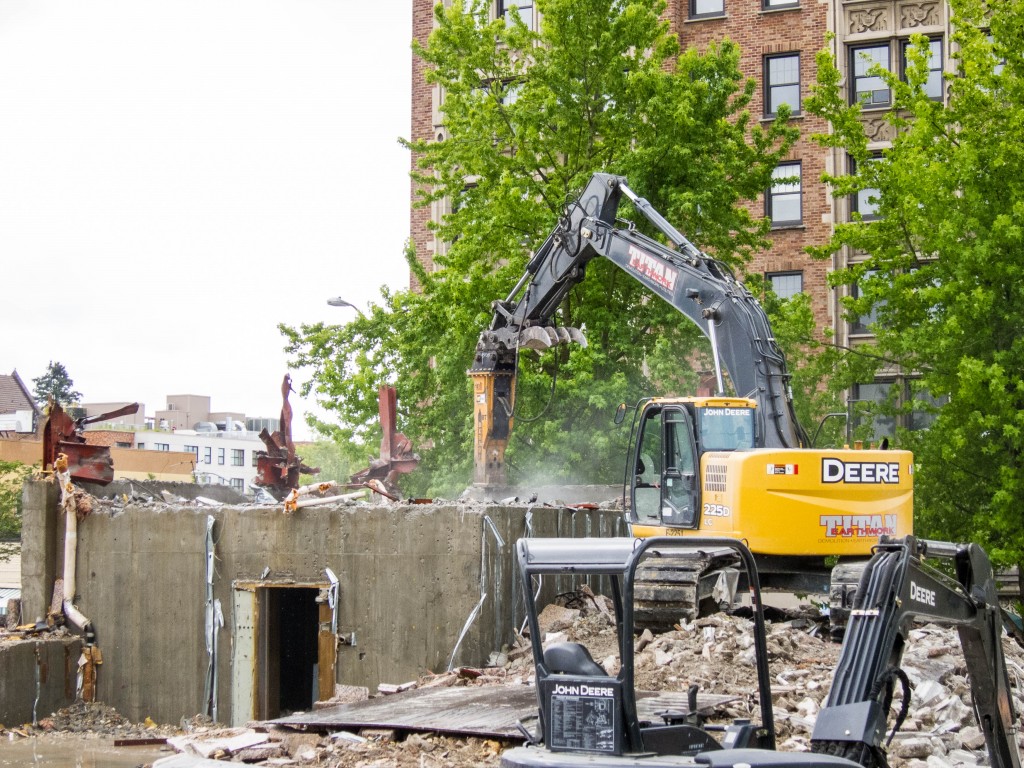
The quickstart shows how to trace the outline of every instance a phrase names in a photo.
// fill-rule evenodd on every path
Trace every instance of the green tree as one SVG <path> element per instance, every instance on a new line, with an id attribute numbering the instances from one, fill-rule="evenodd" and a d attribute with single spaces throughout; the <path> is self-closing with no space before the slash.
<path id="1" fill-rule="evenodd" d="M 46 371 L 42 376 L 33 379 L 34 387 L 33 393 L 40 407 L 46 406 L 51 398 L 65 408 L 81 400 L 82 395 L 73 389 L 74 384 L 63 363 L 50 361 Z"/>
<path id="2" fill-rule="evenodd" d="M 15 462 L 0 461 L 0 560 L 5 560 L 14 550 L 10 543 L 20 539 L 21 531 L 21 521 L 22 487 L 25 479 L 31 471 L 31 467 Z"/>
<path id="3" fill-rule="evenodd" d="M 361 464 L 357 465 L 348 454 L 348 446 L 344 444 L 340 445 L 332 441 L 324 440 L 319 440 L 296 447 L 297 453 L 301 455 L 303 462 L 309 466 L 319 468 L 320 472 L 314 475 L 300 475 L 300 483 L 304 485 L 333 481 L 341 484 L 348 483 L 352 474 L 366 466 Z"/>
<path id="4" fill-rule="evenodd" d="M 754 218 L 743 204 L 770 186 L 770 173 L 796 136 L 782 121 L 763 128 L 746 110 L 755 86 L 740 75 L 738 47 L 726 40 L 703 53 L 683 51 L 662 18 L 662 0 L 539 0 L 540 32 L 528 30 L 513 10 L 509 19 L 490 20 L 487 0 L 460 0 L 435 6 L 436 27 L 425 47 L 413 46 L 427 65 L 427 79 L 444 92 L 444 140 L 407 143 L 417 158 L 418 205 L 452 202 L 436 231 L 451 247 L 434 258 L 435 271 L 424 271 L 411 250 L 406 256 L 421 290 L 384 293 L 382 303 L 340 329 L 322 324 L 282 329 L 297 365 L 311 369 L 310 388 L 344 425 L 320 427 L 340 439 L 365 439 L 376 416 L 376 390 L 382 380 L 398 384 L 401 427 L 424 457 L 418 476 L 433 493 L 463 488 L 472 472 L 472 397 L 467 375 L 478 334 L 490 323 L 492 301 L 506 296 L 522 274 L 529 255 L 551 231 L 565 203 L 579 193 L 594 171 L 617 172 L 695 242 L 736 266 L 764 243 L 768 223 Z M 506 458 L 515 479 L 587 482 L 619 479 L 626 431 L 611 426 L 616 404 L 656 392 L 692 393 L 694 381 L 687 365 L 698 333 L 684 318 L 609 263 L 598 260 L 562 306 L 557 323 L 585 328 L 590 347 L 524 354 L 516 398 L 516 425 Z"/>
<path id="5" fill-rule="evenodd" d="M 1001 562 L 1024 565 L 1024 535 L 1020 502 L 1024 488 L 1024 246 L 1024 7 L 1020 3 L 988 4 L 975 0 L 951 0 L 955 70 L 946 74 L 948 102 L 932 101 L 921 89 L 927 75 L 927 40 L 914 36 L 906 80 L 880 70 L 894 96 L 888 120 L 898 131 L 889 149 L 872 162 L 856 106 L 847 106 L 834 60 L 827 52 L 819 56 L 819 87 L 807 110 L 829 118 L 835 132 L 819 139 L 852 155 L 859 173 L 830 179 L 838 196 L 874 189 L 880 220 L 837 225 L 833 241 L 816 253 L 826 258 L 843 245 L 868 254 L 865 262 L 833 274 L 835 284 L 858 284 L 859 297 L 846 303 L 851 317 L 875 312 L 876 364 L 917 376 L 912 401 L 902 407 L 933 410 L 935 420 L 930 429 L 903 437 L 917 453 L 916 492 L 918 531 L 927 535 L 979 541 Z"/>

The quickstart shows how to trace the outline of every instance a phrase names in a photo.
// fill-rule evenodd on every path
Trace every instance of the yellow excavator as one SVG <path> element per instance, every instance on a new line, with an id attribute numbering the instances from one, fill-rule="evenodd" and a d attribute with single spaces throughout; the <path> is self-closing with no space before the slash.
<path id="1" fill-rule="evenodd" d="M 480 335 L 470 375 L 475 385 L 475 483 L 500 486 L 506 482 L 504 455 L 510 433 L 519 349 L 545 349 L 565 342 L 587 343 L 580 330 L 550 325 L 567 291 L 584 279 L 586 264 L 596 258 L 607 258 L 695 323 L 710 341 L 717 391 L 712 397 L 656 397 L 641 401 L 635 409 L 624 486 L 626 517 L 632 536 L 724 536 L 744 541 L 754 554 L 764 587 L 800 592 L 830 593 L 834 619 L 839 618 L 852 601 L 862 565 L 881 536 L 902 537 L 913 533 L 913 456 L 903 450 L 813 449 L 795 415 L 786 363 L 762 306 L 724 264 L 694 246 L 618 176 L 597 173 L 565 211 L 507 298 L 494 303 L 492 324 Z M 697 612 L 705 601 L 720 601 L 729 571 L 710 561 L 695 572 L 644 572 L 650 615 L 655 622 L 662 604 L 666 620 L 677 621 L 680 600 Z M 616 218 L 623 196 L 672 244 L 670 248 L 639 232 L 633 224 Z M 735 393 L 725 393 L 726 377 Z"/>

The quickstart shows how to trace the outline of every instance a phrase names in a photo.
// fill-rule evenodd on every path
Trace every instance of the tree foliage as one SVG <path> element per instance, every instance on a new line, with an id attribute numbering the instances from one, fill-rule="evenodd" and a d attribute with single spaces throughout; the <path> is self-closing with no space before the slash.
<path id="1" fill-rule="evenodd" d="M 31 471 L 31 467 L 15 462 L 0 461 L 0 561 L 4 560 L 14 551 L 9 544 L 20 539 L 21 531 L 22 489 L 24 481 Z"/>
<path id="2" fill-rule="evenodd" d="M 41 407 L 46 406 L 51 398 L 65 408 L 81 400 L 82 395 L 73 389 L 74 383 L 63 364 L 59 362 L 50 361 L 45 373 L 39 377 L 33 379 L 34 388 L 33 393 L 37 402 Z"/>
<path id="3" fill-rule="evenodd" d="M 323 324 L 282 329 L 297 364 L 312 371 L 305 388 L 340 417 L 341 426 L 318 425 L 337 439 L 370 438 L 376 414 L 376 387 L 386 380 L 398 384 L 401 427 L 425 457 L 418 476 L 431 493 L 463 487 L 472 473 L 472 396 L 467 376 L 478 335 L 490 323 L 492 301 L 506 297 L 520 277 L 530 253 L 549 234 L 562 210 L 596 171 L 618 173 L 696 243 L 734 265 L 765 244 L 766 222 L 753 218 L 743 203 L 769 187 L 771 172 L 796 135 L 781 122 L 763 127 L 746 112 L 755 85 L 740 75 L 738 47 L 725 40 L 704 53 L 684 51 L 661 17 L 662 0 L 538 0 L 542 27 L 534 33 L 511 11 L 511 18 L 491 20 L 486 0 L 456 0 L 448 7 L 437 4 L 435 29 L 426 45 L 413 47 L 427 65 L 427 79 L 444 93 L 443 140 L 407 142 L 417 159 L 418 205 L 451 207 L 436 226 L 437 235 L 450 247 L 434 256 L 434 270 L 425 272 L 412 249 L 406 255 L 420 290 L 383 293 L 381 304 L 341 328 Z M 557 323 L 584 328 L 591 344 L 585 349 L 559 347 L 541 354 L 523 353 L 516 397 L 516 424 L 506 458 L 514 478 L 571 482 L 615 482 L 621 473 L 625 433 L 610 424 L 616 404 L 654 393 L 692 393 L 695 380 L 688 363 L 698 330 L 610 263 L 598 260 L 564 302 Z"/>
<path id="4" fill-rule="evenodd" d="M 1024 563 L 1024 537 L 1020 501 L 1024 487 L 1024 243 L 1024 7 L 1019 3 L 987 4 L 974 0 L 952 0 L 954 71 L 946 73 L 947 103 L 930 100 L 921 90 L 927 74 L 927 40 L 914 36 L 906 80 L 880 70 L 894 96 L 888 120 L 899 132 L 881 158 L 872 163 L 857 106 L 847 106 L 834 60 L 827 52 L 819 57 L 819 86 L 807 109 L 830 119 L 834 132 L 820 141 L 847 151 L 856 160 L 857 175 L 831 177 L 837 196 L 875 189 L 880 220 L 837 225 L 833 241 L 817 253 L 826 258 L 843 245 L 868 254 L 865 261 L 833 275 L 834 283 L 859 285 L 859 297 L 846 303 L 852 317 L 875 312 L 876 370 L 895 367 L 918 378 L 903 408 L 933 408 L 936 420 L 929 430 L 905 436 L 917 453 L 916 491 L 918 531 L 930 535 L 979 541 L 1002 562 Z"/>

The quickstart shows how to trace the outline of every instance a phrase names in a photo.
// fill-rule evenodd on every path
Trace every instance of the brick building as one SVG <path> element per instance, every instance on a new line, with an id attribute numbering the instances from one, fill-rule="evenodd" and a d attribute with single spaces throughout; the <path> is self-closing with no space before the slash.
<path id="1" fill-rule="evenodd" d="M 743 71 L 760 85 L 750 106 L 752 116 L 771 121 L 780 103 L 788 103 L 802 135 L 775 175 L 784 181 L 772 186 L 752 207 L 772 219 L 771 249 L 756 256 L 747 270 L 765 275 L 781 297 L 801 291 L 809 293 L 819 329 L 831 329 L 836 342 L 845 346 L 871 342 L 865 318 L 847 323 L 840 306 L 840 297 L 851 288 L 830 289 L 827 284 L 828 272 L 858 258 L 856 254 L 839 253 L 830 262 L 810 260 L 803 249 L 826 242 L 836 221 L 848 220 L 852 209 L 869 219 L 873 211 L 870 190 L 851 200 L 833 200 L 821 178 L 823 172 L 846 172 L 850 164 L 844 154 L 821 148 L 809 136 L 827 131 L 827 124 L 801 110 L 816 76 L 816 53 L 826 45 L 826 32 L 835 35 L 833 49 L 849 90 L 849 99 L 864 102 L 863 118 L 875 151 L 881 151 L 892 138 L 882 115 L 891 102 L 882 81 L 865 73 L 870 63 L 878 62 L 892 71 L 902 71 L 906 43 L 911 33 L 924 33 L 931 39 L 934 74 L 928 85 L 938 99 L 943 96 L 942 72 L 948 59 L 948 11 L 944 3 L 921 0 L 668 0 L 665 13 L 683 48 L 706 49 L 709 43 L 727 37 L 741 45 Z M 438 90 L 424 83 L 424 63 L 413 57 L 411 138 L 434 140 L 440 138 L 443 109 Z M 419 258 L 428 267 L 443 246 L 426 226 L 444 212 L 443 204 L 430 209 L 411 208 L 411 233 Z M 849 393 L 850 401 L 882 399 L 892 386 L 907 389 L 901 372 L 893 369 L 877 380 L 856 387 Z M 424 44 L 433 26 L 434 0 L 413 0 L 413 36 Z M 499 15 L 515 4 L 525 19 L 538 23 L 534 0 L 495 0 L 492 14 Z M 892 422 L 876 420 L 876 437 L 892 432 Z"/>

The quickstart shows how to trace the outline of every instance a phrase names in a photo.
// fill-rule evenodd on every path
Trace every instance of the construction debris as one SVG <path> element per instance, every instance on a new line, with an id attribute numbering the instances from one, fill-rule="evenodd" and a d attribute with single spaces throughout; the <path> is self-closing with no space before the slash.
<path id="1" fill-rule="evenodd" d="M 293 766 L 387 765 L 391 768 L 497 766 L 503 749 L 513 744 L 491 739 L 372 729 L 310 733 L 258 722 L 245 729 L 224 729 L 199 716 L 178 726 L 133 725 L 107 706 L 81 703 L 41 720 L 38 730 L 26 727 L 0 733 L 29 736 L 44 731 L 88 732 L 125 738 L 169 737 L 169 743 L 185 752 L 156 761 L 154 768 L 205 766 L 213 755 L 223 762 L 277 765 L 286 760 Z M 986 763 L 984 740 L 972 713 L 970 685 L 954 630 L 926 624 L 913 629 L 901 664 L 911 682 L 910 714 L 888 750 L 892 768 L 945 768 Z M 737 717 L 757 717 L 753 641 L 748 620 L 738 616 L 720 614 L 690 622 L 680 622 L 673 630 L 655 635 L 647 630 L 635 640 L 637 689 L 685 692 L 694 682 L 711 700 L 719 700 L 710 719 L 723 723 Z M 830 641 L 813 609 L 804 609 L 768 624 L 768 641 L 779 749 L 807 752 L 814 723 L 828 693 L 841 646 Z M 559 600 L 574 607 L 558 606 L 544 612 L 551 621 L 545 629 L 547 643 L 568 640 L 583 643 L 610 673 L 618 669 L 614 624 L 601 608 L 606 598 L 574 592 Z M 490 666 L 424 675 L 404 697 L 444 688 L 495 686 L 529 692 L 534 675 L 533 660 L 527 640 L 518 637 L 515 643 L 492 655 Z M 1024 710 L 1024 650 L 1009 638 L 1003 639 L 1018 714 Z M 336 702 L 366 700 L 366 688 L 337 687 Z M 408 687 L 410 683 L 382 684 L 381 691 Z M 898 688 L 893 710 L 901 704 Z"/>
<path id="2" fill-rule="evenodd" d="M 265 428 L 258 434 L 268 450 L 257 453 L 257 476 L 253 481 L 254 485 L 264 488 L 278 500 L 282 500 L 293 490 L 299 488 L 299 479 L 301 474 L 317 474 L 321 470 L 305 465 L 296 454 L 291 432 L 292 410 L 287 398 L 292 391 L 290 374 L 285 374 L 281 385 L 282 401 L 282 409 L 280 415 L 280 430 L 270 434 Z"/>
<path id="3" fill-rule="evenodd" d="M 397 411 L 397 397 L 396 388 L 382 385 L 379 389 L 379 415 L 382 433 L 380 457 L 371 461 L 369 467 L 351 476 L 352 485 L 369 485 L 373 480 L 383 484 L 382 490 L 378 485 L 372 489 L 393 500 L 397 497 L 388 490 L 395 487 L 398 475 L 411 472 L 419 463 L 419 456 L 412 451 L 411 441 L 403 434 L 396 429 Z"/>
<path id="4" fill-rule="evenodd" d="M 113 411 L 90 417 L 72 419 L 57 402 L 51 400 L 48 410 L 48 417 L 43 430 L 43 470 L 56 469 L 58 456 L 65 455 L 68 472 L 73 480 L 88 481 L 103 485 L 109 484 L 114 476 L 109 446 L 88 445 L 82 433 L 86 425 L 116 417 L 136 413 L 139 407 L 139 403 L 133 403 Z"/>

